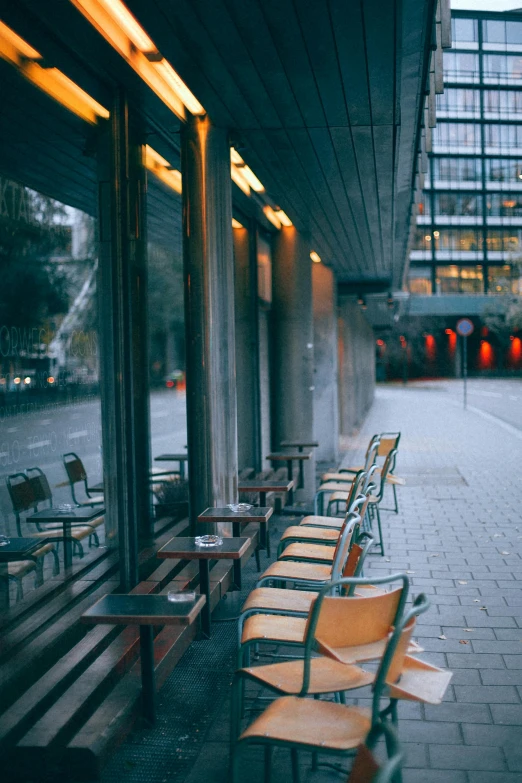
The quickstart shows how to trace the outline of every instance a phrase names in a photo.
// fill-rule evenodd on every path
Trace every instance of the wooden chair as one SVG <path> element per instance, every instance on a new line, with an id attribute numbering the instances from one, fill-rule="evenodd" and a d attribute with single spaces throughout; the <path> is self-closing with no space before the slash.
<path id="1" fill-rule="evenodd" d="M 239 699 L 242 674 L 234 678 L 232 700 L 233 716 L 231 724 L 231 783 L 238 782 L 240 753 L 252 744 L 265 747 L 265 783 L 270 781 L 271 750 L 275 747 L 288 747 L 291 752 L 294 783 L 299 783 L 298 752 L 310 751 L 316 764 L 318 753 L 323 752 L 344 757 L 352 755 L 371 730 L 385 722 L 389 714 L 381 705 L 390 681 L 394 682 L 400 676 L 402 665 L 417 616 L 428 609 L 429 603 L 425 595 L 418 596 L 410 610 L 401 614 L 397 612 L 394 630 L 390 634 L 388 625 L 384 650 L 377 672 L 373 679 L 371 712 L 366 708 L 339 703 L 306 698 L 314 689 L 312 652 L 325 648 L 334 649 L 325 640 L 336 636 L 338 607 L 333 607 L 332 602 L 342 602 L 343 608 L 351 602 L 371 599 L 340 598 L 327 595 L 333 587 L 339 586 L 344 581 L 353 583 L 359 580 L 343 580 L 322 590 L 314 604 L 307 630 L 304 659 L 302 663 L 300 689 L 297 695 L 285 695 L 272 702 L 263 713 L 250 724 L 236 740 L 240 722 Z M 361 631 L 363 626 L 354 615 L 354 620 Z M 331 617 L 325 619 L 332 609 Z M 401 579 L 408 579 L 403 575 L 399 575 Z M 396 591 L 385 595 L 393 596 Z M 323 610 L 325 600 L 327 609 Z"/>
<path id="2" fill-rule="evenodd" d="M 383 723 L 373 726 L 363 743 L 358 747 L 357 752 L 347 783 L 399 783 L 402 764 L 404 755 L 400 747 L 397 735 L 390 725 Z M 375 757 L 374 749 L 381 739 L 385 740 L 388 759 L 380 764 Z"/>
<path id="3" fill-rule="evenodd" d="M 377 470 L 381 470 L 388 454 L 394 449 L 397 453 L 401 434 L 400 432 L 385 432 L 372 438 L 370 445 L 374 442 L 374 439 L 378 438 L 378 447 L 376 456 Z M 398 505 L 397 486 L 402 486 L 406 484 L 405 480 L 394 474 L 396 457 L 388 472 L 386 482 L 391 485 L 394 499 L 394 509 L 388 509 L 382 508 L 382 510 L 389 510 L 398 513 L 399 509 Z M 328 473 L 323 476 L 323 481 L 334 481 L 349 482 L 358 471 L 364 468 L 353 467 L 349 468 L 340 468 L 337 473 Z M 382 462 L 377 462 L 380 458 Z"/>
<path id="4" fill-rule="evenodd" d="M 104 502 L 103 493 L 95 496 L 92 495 L 93 490 L 88 486 L 87 474 L 82 461 L 78 455 L 72 451 L 63 455 L 62 459 L 70 486 L 73 502 L 78 506 L 90 506 L 103 505 Z M 76 485 L 82 484 L 86 497 L 84 500 L 78 500 L 76 493 Z"/>

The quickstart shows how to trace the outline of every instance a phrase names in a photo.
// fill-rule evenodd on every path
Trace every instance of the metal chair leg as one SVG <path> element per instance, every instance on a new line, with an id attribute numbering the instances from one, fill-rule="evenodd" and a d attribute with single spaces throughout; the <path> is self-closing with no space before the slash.
<path id="1" fill-rule="evenodd" d="M 265 763 L 264 770 L 264 783 L 271 783 L 272 759 L 272 747 L 269 745 L 265 745 L 265 749 L 264 753 L 265 759 L 264 758 Z"/>
<path id="2" fill-rule="evenodd" d="M 292 783 L 300 783 L 299 758 L 297 749 L 293 748 L 291 750 L 292 778 Z"/>
<path id="3" fill-rule="evenodd" d="M 381 520 L 378 505 L 375 508 L 376 512 L 379 534 L 379 539 L 381 551 L 381 556 L 384 556 L 385 553 L 384 546 L 382 531 Z"/>

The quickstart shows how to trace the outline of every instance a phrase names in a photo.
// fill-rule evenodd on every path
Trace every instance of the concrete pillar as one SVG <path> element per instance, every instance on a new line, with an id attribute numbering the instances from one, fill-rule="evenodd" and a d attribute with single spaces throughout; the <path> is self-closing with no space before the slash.
<path id="1" fill-rule="evenodd" d="M 273 318 L 272 441 L 272 447 L 277 450 L 282 440 L 312 440 L 314 433 L 313 421 L 314 409 L 312 278 L 309 244 L 294 227 L 283 227 L 276 236 L 273 248 L 273 291 L 272 314 Z M 305 463 L 305 490 L 298 493 L 297 499 L 310 500 L 315 490 L 315 456 Z"/>
<path id="2" fill-rule="evenodd" d="M 237 434 L 235 366 L 234 291 L 234 273 L 230 171 L 230 149 L 226 130 L 212 126 L 208 118 L 193 116 L 181 129 L 182 151 L 185 302 L 187 359 L 187 423 L 189 471 L 190 518 L 193 531 L 199 513 L 209 506 L 221 506 L 237 500 Z"/>
<path id="3" fill-rule="evenodd" d="M 339 304 L 339 394 L 340 430 L 342 435 L 351 435 L 362 423 L 373 402 L 375 386 L 375 346 L 373 330 L 355 301 L 346 299 Z"/>
<path id="4" fill-rule="evenodd" d="M 110 120 L 101 136 L 98 153 L 99 177 L 99 265 L 98 282 L 100 341 L 100 370 L 103 428 L 103 450 L 107 541 L 118 540 L 121 586 L 125 591 L 130 589 L 138 582 L 138 537 L 147 541 L 152 535 L 149 477 L 150 461 L 147 339 L 146 322 L 146 245 L 145 172 L 142 159 L 145 135 L 138 132 L 139 123 L 131 120 L 125 93 L 120 90 L 115 97 Z"/>
<path id="5" fill-rule="evenodd" d="M 338 459 L 339 423 L 338 398 L 337 322 L 336 287 L 334 273 L 322 264 L 312 263 L 312 274 L 314 340 L 314 436 L 320 446 L 315 450 L 316 460 L 322 462 L 336 463 Z"/>
<path id="6" fill-rule="evenodd" d="M 238 464 L 240 470 L 250 466 L 261 471 L 260 395 L 259 372 L 259 335 L 256 244 L 256 228 L 254 223 L 247 227 L 233 229 L 235 273 L 235 327 L 238 440 Z"/>

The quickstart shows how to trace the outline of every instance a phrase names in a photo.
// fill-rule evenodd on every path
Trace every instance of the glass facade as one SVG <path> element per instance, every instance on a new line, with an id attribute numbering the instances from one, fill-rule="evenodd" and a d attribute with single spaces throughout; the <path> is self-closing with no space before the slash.
<path id="1" fill-rule="evenodd" d="M 522 19 L 485 13 L 453 12 L 452 25 L 453 49 L 443 54 L 444 93 L 437 96 L 437 124 L 432 133 L 432 145 L 425 187 L 417 213 L 418 229 L 413 241 L 410 258 L 409 289 L 412 294 L 485 294 L 518 293 L 522 251 L 522 76 Z"/>

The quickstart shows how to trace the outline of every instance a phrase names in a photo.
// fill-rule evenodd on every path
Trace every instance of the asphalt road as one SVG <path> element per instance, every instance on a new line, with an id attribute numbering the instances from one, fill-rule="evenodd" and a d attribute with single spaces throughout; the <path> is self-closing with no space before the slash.
<path id="1" fill-rule="evenodd" d="M 3 414 L 0 420 L 0 477 L 37 465 L 46 473 L 52 488 L 55 502 L 70 502 L 70 488 L 61 486 L 66 480 L 62 459 L 63 454 L 70 451 L 78 453 L 85 465 L 91 483 L 97 483 L 102 478 L 101 428 L 100 405 L 99 398 L 90 398 L 71 405 L 57 407 L 51 410 L 39 410 L 12 416 Z M 151 444 L 152 457 L 164 451 L 183 451 L 186 443 L 186 418 L 185 393 L 172 390 L 152 391 L 150 400 Z M 10 511 L 10 503 L 5 486 L 0 486 L 0 510 L 6 513 Z M 155 463 L 167 469 L 169 463 Z"/>
<path id="2" fill-rule="evenodd" d="M 522 379 L 468 379 L 467 400 L 469 409 L 477 409 L 493 416 L 522 431 Z M 445 380 L 441 381 L 418 382 L 416 386 L 448 394 L 454 403 L 460 403 L 463 399 L 463 380 Z"/>

